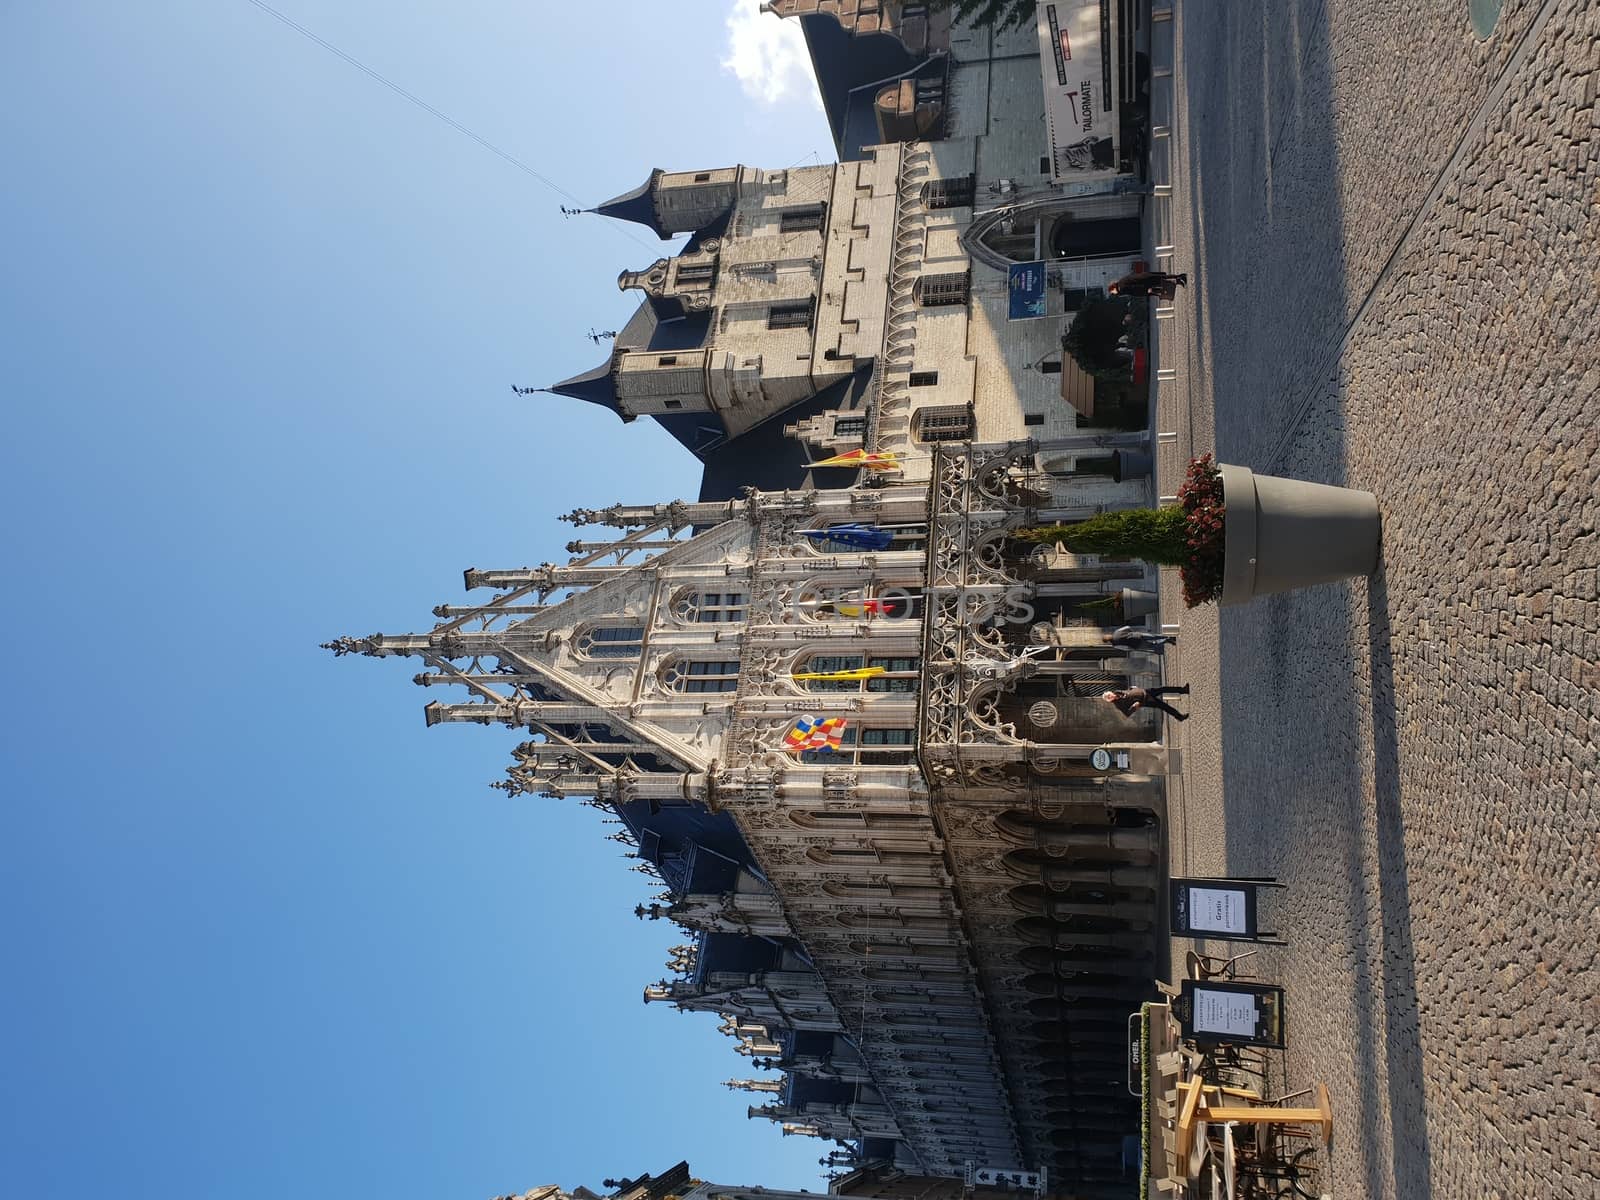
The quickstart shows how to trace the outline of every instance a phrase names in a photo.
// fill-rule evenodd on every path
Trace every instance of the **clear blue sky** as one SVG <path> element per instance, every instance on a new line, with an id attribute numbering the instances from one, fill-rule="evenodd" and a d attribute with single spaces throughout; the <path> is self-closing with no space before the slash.
<path id="1" fill-rule="evenodd" d="M 41 1200 L 100 1192 L 124 1198 L 464 1197 L 657 1170 L 684 1156 L 704 1178 L 817 1188 L 821 1144 L 742 1119 L 751 1097 L 719 1086 L 748 1070 L 714 1020 L 640 1003 L 675 932 L 630 915 L 647 890 L 590 808 L 493 792 L 515 734 L 469 726 L 425 731 L 413 664 L 334 659 L 316 646 L 334 634 L 427 629 L 432 604 L 460 598 L 463 567 L 520 566 L 558 557 L 571 531 L 552 517 L 574 506 L 694 494 L 695 464 L 648 421 L 628 426 L 572 400 L 511 394 L 589 368 L 604 354 L 582 335 L 623 322 L 634 307 L 613 281 L 662 252 L 647 231 L 558 214 L 561 197 L 243 0 L 12 0 L 0 5 L 0 213 L 6 250 L 0 284 L 6 585 L 0 598 L 10 638 L 0 859 L 6 1053 L 0 1076 L 0 1195 Z M 273 0 L 274 6 L 591 203 L 636 185 L 652 167 L 786 166 L 831 150 L 819 112 L 802 94 L 763 106 L 724 67 L 728 2 Z"/>

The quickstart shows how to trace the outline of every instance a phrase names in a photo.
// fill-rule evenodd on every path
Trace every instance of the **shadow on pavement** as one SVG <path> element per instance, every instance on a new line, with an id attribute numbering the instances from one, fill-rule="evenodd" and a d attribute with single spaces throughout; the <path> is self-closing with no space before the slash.
<path id="1" fill-rule="evenodd" d="M 1407 881 L 1387 591 L 1382 573 L 1371 579 L 1363 614 L 1360 584 L 1328 586 L 1223 610 L 1219 619 L 1228 869 L 1239 874 L 1275 874 L 1286 882 L 1295 943 L 1269 960 L 1301 1013 L 1290 1047 L 1294 1071 L 1327 1079 L 1335 1089 L 1338 1154 L 1330 1190 L 1374 1197 L 1428 1197 L 1431 1189 L 1410 899 Z M 1328 16 L 1323 0 L 1184 7 L 1185 101 L 1190 118 L 1193 219 L 1209 321 L 1199 327 L 1210 366 L 1218 459 L 1333 485 L 1347 482 L 1343 417 L 1297 432 L 1280 463 L 1260 460 L 1282 442 L 1293 418 L 1286 398 L 1319 393 L 1342 415 L 1337 378 L 1320 377 L 1347 325 L 1346 228 L 1336 187 L 1341 167 L 1330 114 L 1336 104 Z M 1371 721 L 1370 759 L 1362 731 Z M 1358 644 L 1364 617 L 1368 645 Z"/>
<path id="2" fill-rule="evenodd" d="M 1379 872 L 1378 903 L 1382 935 L 1383 1039 L 1385 1043 L 1392 1165 L 1396 1195 L 1403 1197 L 1430 1197 L 1432 1193 L 1423 1075 L 1420 1023 L 1404 825 L 1401 807 L 1400 754 L 1393 683 L 1392 633 L 1389 619 L 1386 571 L 1381 567 L 1368 583 L 1368 656 L 1373 753 L 1373 772 Z"/>

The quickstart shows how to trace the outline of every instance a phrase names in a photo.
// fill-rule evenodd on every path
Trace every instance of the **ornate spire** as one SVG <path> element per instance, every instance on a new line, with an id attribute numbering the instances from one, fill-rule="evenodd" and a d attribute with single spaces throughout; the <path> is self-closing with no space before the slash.
<path id="1" fill-rule="evenodd" d="M 622 504 L 614 504 L 604 509 L 577 508 L 568 513 L 560 515 L 559 519 L 579 527 L 594 524 L 616 525 L 623 524 L 619 519 L 623 508 Z"/>
<path id="2" fill-rule="evenodd" d="M 381 641 L 383 634 L 374 634 L 364 638 L 356 638 L 345 636 L 320 644 L 320 648 L 332 651 L 337 658 L 353 653 L 369 656 L 380 656 L 376 645 Z"/>
<path id="3" fill-rule="evenodd" d="M 781 1080 L 729 1079 L 723 1085 L 731 1090 L 741 1090 L 749 1092 L 780 1093 L 783 1089 L 785 1083 Z"/>

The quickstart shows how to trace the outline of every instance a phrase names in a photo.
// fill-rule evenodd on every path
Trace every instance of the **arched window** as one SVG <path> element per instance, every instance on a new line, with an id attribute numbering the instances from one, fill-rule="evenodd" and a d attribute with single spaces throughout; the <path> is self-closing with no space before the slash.
<path id="1" fill-rule="evenodd" d="M 911 693 L 916 691 L 921 659 L 907 656 L 815 655 L 796 668 L 798 674 L 829 674 L 868 668 L 882 668 L 883 673 L 866 679 L 809 679 L 800 681 L 810 692 L 885 693 Z"/>
<path id="2" fill-rule="evenodd" d="M 834 880 L 825 880 L 822 885 L 822 891 L 826 894 L 837 897 L 864 896 L 888 896 L 892 893 L 888 883 L 876 883 L 854 882 L 846 883 Z"/>
<path id="3" fill-rule="evenodd" d="M 663 682 L 672 690 L 687 693 L 734 692 L 738 687 L 739 664 L 736 660 L 677 660 L 668 666 L 663 673 Z"/>
<path id="4" fill-rule="evenodd" d="M 693 623 L 739 623 L 746 619 L 747 595 L 741 591 L 714 592 L 710 591 L 689 591 L 680 594 L 673 602 L 673 614 L 681 620 Z"/>
<path id="5" fill-rule="evenodd" d="M 913 958 L 919 960 L 943 960 L 936 965 L 930 963 L 929 970 L 959 970 L 964 964 L 964 955 L 959 948 L 943 942 L 908 938 L 903 941 L 851 941 L 849 946 L 852 953 L 863 958 L 870 956 L 882 958 Z M 878 932 L 885 932 L 880 919 Z"/>
<path id="6" fill-rule="evenodd" d="M 643 626 L 618 624 L 593 625 L 581 632 L 576 639 L 575 646 L 578 653 L 592 659 L 638 658 L 641 650 L 644 634 Z"/>
<path id="7" fill-rule="evenodd" d="M 883 528 L 894 536 L 888 549 L 890 551 L 922 550 L 926 548 L 927 536 L 927 527 L 925 523 L 906 523 Z M 807 543 L 815 552 L 824 554 L 863 553 L 861 546 L 824 539 L 808 539 Z M 839 436 L 840 418 L 835 418 L 835 436 Z"/>
<path id="8" fill-rule="evenodd" d="M 970 174 L 963 176 L 933 180 L 923 185 L 922 193 L 923 201 L 929 209 L 941 209 L 973 206 L 975 199 L 976 176 Z"/>
<path id="9" fill-rule="evenodd" d="M 878 864 L 881 860 L 877 851 L 869 847 L 845 847 L 836 846 L 827 848 L 813 847 L 807 850 L 807 857 L 813 862 L 821 866 L 838 865 L 851 865 L 861 863 Z"/>
<path id="10" fill-rule="evenodd" d="M 809 829 L 870 830 L 913 835 L 932 832 L 931 824 L 923 814 L 911 812 L 876 812 L 860 810 L 819 810 L 803 811 L 790 809 L 789 818 L 794 825 Z"/>
<path id="11" fill-rule="evenodd" d="M 824 810 L 804 812 L 790 809 L 788 814 L 791 822 L 804 828 L 863 829 L 866 824 L 865 814 L 857 810 L 830 811 Z"/>
<path id="12" fill-rule="evenodd" d="M 896 927 L 937 931 L 947 931 L 951 924 L 945 917 L 892 912 L 888 913 L 841 913 L 834 918 L 840 926 L 847 928 L 857 928 L 880 933 Z M 834 895 L 845 894 L 830 890 L 831 882 L 824 884 L 824 891 Z"/>
<path id="13" fill-rule="evenodd" d="M 918 278 L 913 287 L 914 298 L 920 307 L 963 306 L 968 303 L 970 288 L 970 272 L 962 272 L 926 275 Z"/>
<path id="14" fill-rule="evenodd" d="M 864 766 L 890 766 L 907 765 L 914 762 L 915 730 L 907 728 L 860 728 L 852 723 L 843 732 L 840 748 L 835 751 L 805 751 L 798 756 L 802 762 L 821 765 L 836 765 L 855 763 Z"/>
<path id="15" fill-rule="evenodd" d="M 960 964 L 951 965 L 926 962 L 914 967 L 896 966 L 889 967 L 877 966 L 862 968 L 863 978 L 880 982 L 894 983 L 901 982 L 910 984 L 942 982 L 929 977 L 941 974 L 947 975 L 961 970 Z"/>
<path id="16" fill-rule="evenodd" d="M 799 604 L 817 620 L 871 621 L 876 620 L 919 620 L 923 611 L 922 594 L 903 586 L 870 584 L 865 586 L 832 588 L 804 597 Z"/>

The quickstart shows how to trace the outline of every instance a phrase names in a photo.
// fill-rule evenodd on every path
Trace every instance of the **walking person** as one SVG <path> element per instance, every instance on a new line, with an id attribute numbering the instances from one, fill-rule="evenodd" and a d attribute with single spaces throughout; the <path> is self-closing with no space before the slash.
<path id="1" fill-rule="evenodd" d="M 1175 274 L 1157 271 L 1131 272 L 1106 286 L 1110 295 L 1135 296 L 1156 296 L 1169 300 L 1175 298 L 1177 288 L 1188 286 L 1187 272 Z"/>
<path id="2" fill-rule="evenodd" d="M 1150 688 L 1131 687 L 1119 690 L 1110 690 L 1102 693 L 1102 699 L 1115 707 L 1125 716 L 1130 716 L 1142 707 L 1153 707 L 1180 721 L 1187 720 L 1187 714 L 1180 712 L 1159 697 L 1167 695 L 1189 695 L 1189 684 L 1178 686 L 1165 686 Z"/>
<path id="3" fill-rule="evenodd" d="M 1127 624 L 1105 635 L 1106 641 L 1109 646 L 1135 651 L 1144 651 L 1163 655 L 1166 645 L 1176 645 L 1177 636 L 1153 633 Z"/>

